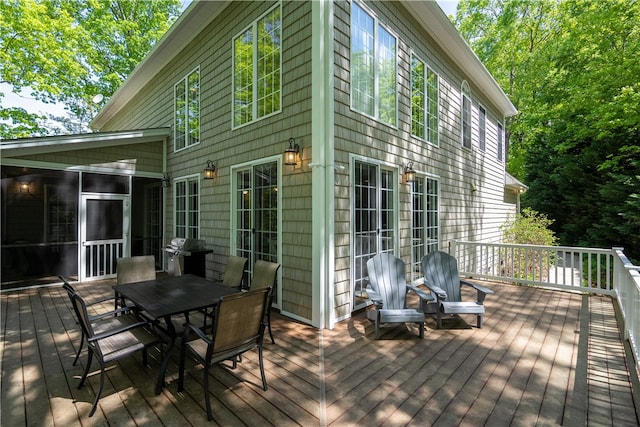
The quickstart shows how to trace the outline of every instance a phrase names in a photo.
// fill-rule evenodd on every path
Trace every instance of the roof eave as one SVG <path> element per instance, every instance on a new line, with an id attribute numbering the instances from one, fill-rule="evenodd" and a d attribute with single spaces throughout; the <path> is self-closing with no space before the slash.
<path id="1" fill-rule="evenodd" d="M 223 1 L 193 1 L 162 38 L 156 44 L 149 54 L 134 69 L 125 81 L 111 97 L 107 103 L 94 118 L 90 124 L 91 129 L 98 130 L 114 116 L 180 52 L 213 21 L 231 0 Z"/>
<path id="2" fill-rule="evenodd" d="M 488 70 L 469 46 L 446 15 L 435 1 L 422 1 L 402 0 L 402 2 L 424 29 L 438 44 L 445 51 L 449 53 L 449 59 L 465 72 L 465 78 L 470 82 L 500 109 L 501 114 L 506 118 L 517 114 L 517 110 Z"/>
<path id="3" fill-rule="evenodd" d="M 4 141 L 0 144 L 0 152 L 2 158 L 32 155 L 83 149 L 101 148 L 102 147 L 144 143 L 158 141 L 163 141 L 170 136 L 170 127 L 159 128 L 98 133 L 79 134 L 33 138 Z"/>

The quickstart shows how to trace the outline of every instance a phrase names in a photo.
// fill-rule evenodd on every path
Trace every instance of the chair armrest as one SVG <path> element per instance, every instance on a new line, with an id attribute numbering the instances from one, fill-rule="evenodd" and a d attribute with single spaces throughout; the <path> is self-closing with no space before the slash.
<path id="1" fill-rule="evenodd" d="M 127 331 L 141 327 L 148 326 L 149 323 L 144 321 L 128 325 L 98 334 L 88 339 L 89 342 L 92 342 L 101 340 Z"/>
<path id="2" fill-rule="evenodd" d="M 369 286 L 366 286 L 366 291 L 369 297 L 372 301 L 375 304 L 380 307 L 382 307 L 383 303 L 383 301 L 382 297 Z"/>
<path id="3" fill-rule="evenodd" d="M 118 315 L 116 314 L 125 314 L 135 310 L 134 309 L 133 307 L 126 306 L 115 310 L 110 310 L 110 311 L 90 316 L 90 320 L 92 321 L 101 319 L 106 317 Z"/>
<path id="4" fill-rule="evenodd" d="M 204 341 L 209 345 L 210 345 L 214 342 L 213 341 L 207 337 L 205 333 L 199 328 L 189 323 L 185 323 L 184 325 L 184 329 L 183 342 L 187 343 L 186 342 L 186 341 L 189 336 L 191 332 L 195 333 L 198 337 Z"/>
<path id="5" fill-rule="evenodd" d="M 86 303 L 87 307 L 108 301 L 113 301 L 115 297 L 111 296 L 109 297 L 105 297 L 91 301 Z"/>
<path id="6" fill-rule="evenodd" d="M 425 281 L 424 284 L 432 293 L 436 295 L 438 302 L 442 300 L 442 301 L 446 301 L 447 297 L 447 295 L 445 291 L 439 287 Z"/>
<path id="7" fill-rule="evenodd" d="M 486 295 L 488 294 L 492 294 L 495 292 L 494 291 L 490 289 L 473 282 L 469 281 L 465 279 L 461 279 L 459 283 L 472 287 L 477 290 L 478 294 L 477 299 L 479 304 L 482 304 Z"/>
<path id="8" fill-rule="evenodd" d="M 413 285 L 418 281 L 412 283 L 415 283 L 413 284 L 407 284 L 407 289 L 412 291 L 416 293 L 422 301 L 432 301 L 434 300 L 434 296 L 425 292 L 425 291 Z"/>

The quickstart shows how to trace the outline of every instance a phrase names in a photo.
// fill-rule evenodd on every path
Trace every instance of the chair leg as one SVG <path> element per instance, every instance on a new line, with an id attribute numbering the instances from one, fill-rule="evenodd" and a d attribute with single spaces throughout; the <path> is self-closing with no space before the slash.
<path id="1" fill-rule="evenodd" d="M 97 405 L 101 395 L 103 389 L 105 376 L 105 367 L 103 362 L 101 360 L 101 372 L 100 379 L 99 388 L 97 393 L 91 410 L 88 416 L 90 417 L 93 416 L 97 408 Z"/>
<path id="2" fill-rule="evenodd" d="M 424 322 L 418 322 L 417 325 L 419 329 L 419 334 L 421 339 L 424 339 Z"/>
<path id="3" fill-rule="evenodd" d="M 268 387 L 265 374 L 263 360 L 263 353 L 262 346 L 258 346 L 259 359 L 259 363 L 261 374 L 263 385 L 263 390 L 266 391 L 268 390 Z"/>
<path id="4" fill-rule="evenodd" d="M 478 315 L 477 318 L 477 328 L 482 328 L 483 322 L 483 315 Z"/>
<path id="5" fill-rule="evenodd" d="M 270 310 L 267 314 L 267 324 L 269 332 L 270 337 L 273 345 L 275 342 L 272 332 L 271 323 L 271 312 Z"/>
<path id="6" fill-rule="evenodd" d="M 204 383 L 205 399 L 207 415 L 208 420 L 210 421 L 213 419 L 212 414 L 209 392 L 209 363 L 205 363 L 204 372 Z"/>
<path id="7" fill-rule="evenodd" d="M 441 309 L 439 310 L 438 310 L 436 319 L 437 321 L 437 328 L 440 329 L 442 328 L 442 313 Z"/>
<path id="8" fill-rule="evenodd" d="M 148 367 L 149 366 L 148 361 L 148 352 L 146 346 L 142 351 L 142 362 L 144 367 Z"/>
<path id="9" fill-rule="evenodd" d="M 93 352 L 89 348 L 88 354 L 88 358 L 84 373 L 78 386 L 79 390 L 83 385 L 85 381 L 90 370 L 90 368 L 92 361 L 93 356 Z"/>
<path id="10" fill-rule="evenodd" d="M 85 337 L 84 332 L 85 331 L 81 330 L 81 337 L 80 344 L 73 362 L 72 365 L 75 366 L 78 360 L 82 350 L 84 342 Z"/>

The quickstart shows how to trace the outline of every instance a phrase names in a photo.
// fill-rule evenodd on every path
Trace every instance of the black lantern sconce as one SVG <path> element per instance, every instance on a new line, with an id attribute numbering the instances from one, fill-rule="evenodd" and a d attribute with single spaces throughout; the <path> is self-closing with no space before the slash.
<path id="1" fill-rule="evenodd" d="M 300 150 L 299 144 L 296 144 L 294 138 L 290 138 L 288 142 L 289 142 L 289 147 L 285 150 L 284 155 L 284 161 L 285 165 L 296 166 L 298 162 L 298 158 Z"/>
<path id="2" fill-rule="evenodd" d="M 215 179 L 216 169 L 214 162 L 210 160 L 207 160 L 207 164 L 203 172 L 204 179 Z"/>
<path id="3" fill-rule="evenodd" d="M 161 179 L 162 185 L 164 188 L 168 188 L 170 185 L 171 179 L 168 173 L 163 173 L 163 177 Z"/>
<path id="4" fill-rule="evenodd" d="M 403 172 L 405 183 L 411 183 L 415 181 L 416 179 L 416 172 L 413 168 L 413 162 L 409 162 L 404 168 Z"/>

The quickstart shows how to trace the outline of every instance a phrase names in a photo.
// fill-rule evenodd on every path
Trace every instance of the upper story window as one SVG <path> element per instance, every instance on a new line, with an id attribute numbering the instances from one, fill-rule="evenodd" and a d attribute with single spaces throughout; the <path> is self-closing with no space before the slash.
<path id="1" fill-rule="evenodd" d="M 412 134 L 429 142 L 437 146 L 439 143 L 439 79 L 437 74 L 416 56 L 412 55 L 411 72 L 412 122 Z"/>
<path id="2" fill-rule="evenodd" d="M 351 104 L 353 109 L 377 119 L 391 126 L 395 126 L 397 121 L 397 91 L 396 87 L 397 49 L 397 39 L 379 23 L 377 19 L 373 17 L 357 4 L 352 2 L 351 17 Z"/>
<path id="3" fill-rule="evenodd" d="M 461 114 L 462 124 L 462 143 L 463 147 L 470 149 L 472 148 L 471 125 L 471 111 L 472 107 L 470 95 L 470 89 L 466 81 L 462 85 L 461 91 L 462 101 L 462 110 Z"/>
<path id="4" fill-rule="evenodd" d="M 233 40 L 234 59 L 233 70 L 233 126 L 237 127 L 281 111 L 281 35 L 282 31 L 281 18 L 281 6 L 277 6 L 255 21 Z"/>
<path id="5" fill-rule="evenodd" d="M 174 85 L 174 108 L 175 112 L 174 119 L 174 150 L 177 151 L 196 144 L 200 143 L 200 70 L 197 68 Z"/>
<path id="6" fill-rule="evenodd" d="M 187 177 L 189 178 L 176 179 L 175 184 L 175 236 L 187 238 L 199 238 L 199 221 L 200 217 L 199 208 L 199 176 Z"/>
<path id="7" fill-rule="evenodd" d="M 486 110 L 481 106 L 479 106 L 478 111 L 478 138 L 479 148 L 482 152 L 486 150 Z"/>
<path id="8" fill-rule="evenodd" d="M 503 152 L 504 140 L 504 134 L 503 127 L 501 123 L 498 123 L 497 146 L 497 160 L 501 162 L 504 160 Z"/>

